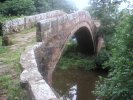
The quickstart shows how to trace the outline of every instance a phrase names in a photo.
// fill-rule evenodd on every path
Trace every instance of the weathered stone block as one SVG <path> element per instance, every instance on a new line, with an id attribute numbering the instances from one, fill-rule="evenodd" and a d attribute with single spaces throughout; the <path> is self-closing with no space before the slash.
<path id="1" fill-rule="evenodd" d="M 47 30 L 51 28 L 51 24 L 50 20 L 42 20 L 44 21 L 40 21 L 40 27 L 41 31 L 43 31 Z"/>

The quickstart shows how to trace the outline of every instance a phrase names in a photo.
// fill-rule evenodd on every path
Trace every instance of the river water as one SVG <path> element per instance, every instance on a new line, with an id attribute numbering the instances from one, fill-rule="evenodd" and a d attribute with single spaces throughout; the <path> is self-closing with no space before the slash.
<path id="1" fill-rule="evenodd" d="M 52 86 L 57 93 L 64 99 L 62 100 L 96 100 L 96 98 L 92 93 L 91 91 L 93 91 L 95 87 L 95 82 L 99 80 L 99 76 L 106 76 L 107 73 L 99 71 L 92 71 L 76 70 L 69 69 L 67 70 L 62 70 L 58 68 L 53 72 L 52 82 Z"/>

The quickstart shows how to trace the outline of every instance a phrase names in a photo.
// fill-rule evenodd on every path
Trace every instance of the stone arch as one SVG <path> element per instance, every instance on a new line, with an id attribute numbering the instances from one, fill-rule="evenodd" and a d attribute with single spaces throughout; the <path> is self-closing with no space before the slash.
<path id="1" fill-rule="evenodd" d="M 40 40 L 38 41 L 43 42 L 43 46 L 41 51 L 38 51 L 43 53 L 39 55 L 39 58 L 43 58 L 43 62 L 42 67 L 44 67 L 44 65 L 47 69 L 51 68 L 55 68 L 55 67 L 61 56 L 66 45 L 66 43 L 75 33 L 78 39 L 79 45 L 80 43 L 80 48 L 84 48 L 83 50 L 88 53 L 89 52 L 94 53 L 95 51 L 95 39 L 96 27 L 93 21 L 89 15 L 84 11 L 80 11 L 75 13 L 62 16 L 55 18 L 50 19 L 41 21 L 37 23 L 37 40 Z M 78 34 L 79 32 L 83 34 Z M 41 60 L 40 62 L 42 62 Z M 83 38 L 80 38 L 81 37 Z"/>
<path id="2" fill-rule="evenodd" d="M 72 37 L 73 35 L 77 35 L 78 36 L 80 33 L 81 31 L 81 35 L 83 31 L 83 39 L 85 40 L 84 43 L 81 43 L 80 39 L 79 41 L 79 45 L 82 46 L 82 44 L 86 43 L 88 44 L 85 44 L 85 47 L 82 47 L 85 49 L 86 48 L 88 49 L 84 51 L 81 51 L 82 53 L 87 54 L 94 54 L 95 50 L 94 39 L 93 34 L 90 27 L 88 23 L 84 22 L 82 22 L 82 23 L 76 26 L 71 30 L 69 31 L 71 32 L 67 32 L 70 34 L 66 37 L 68 37 L 67 39 L 63 44 L 63 48 L 59 50 L 60 49 L 55 49 L 55 52 L 53 54 L 53 58 L 52 56 L 53 60 L 51 60 L 56 62 L 51 63 L 50 66 L 45 65 L 48 67 L 46 78 L 47 77 L 46 81 L 47 81 L 50 86 L 52 83 L 52 74 L 56 66 L 59 61 L 59 60 L 61 57 L 63 53 L 67 43 Z M 91 48 L 91 50 L 87 50 L 90 49 Z M 55 57 L 56 59 L 56 60 L 54 59 Z M 89 48 L 86 47 L 91 47 Z M 79 37 L 75 37 L 77 38 Z M 89 44 L 87 43 L 89 42 Z M 79 31 L 79 34 L 78 33 Z"/>
<path id="3" fill-rule="evenodd" d="M 76 36 L 75 37 L 78 43 L 79 48 L 82 53 L 89 54 L 94 54 L 95 50 L 95 48 L 94 41 L 95 43 L 92 31 L 88 23 L 84 22 L 80 23 L 79 25 L 75 26 L 75 28 L 71 30 L 70 35 L 67 41 L 69 41 L 69 40 L 72 36 Z M 65 41 L 64 46 L 66 43 Z"/>

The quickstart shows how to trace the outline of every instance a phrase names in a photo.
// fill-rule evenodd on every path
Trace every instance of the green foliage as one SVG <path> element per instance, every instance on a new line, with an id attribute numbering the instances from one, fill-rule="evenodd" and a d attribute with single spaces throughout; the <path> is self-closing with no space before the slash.
<path id="1" fill-rule="evenodd" d="M 76 10 L 76 7 L 73 1 L 69 0 L 50 0 L 48 1 L 50 8 L 51 6 L 51 10 L 59 9 L 64 11 L 68 13 L 72 12 L 72 11 Z"/>
<path id="2" fill-rule="evenodd" d="M 82 54 L 79 52 L 78 52 L 76 48 L 78 46 L 74 43 L 70 43 L 72 42 L 68 43 L 64 51 L 64 53 L 59 62 L 58 66 L 62 69 L 72 68 L 76 69 L 79 68 L 87 70 L 94 69 L 95 67 L 94 57 L 92 57 Z"/>
<path id="3" fill-rule="evenodd" d="M 28 15 L 29 15 L 37 13 L 42 13 L 48 11 L 55 10 L 59 9 L 57 10 L 63 10 L 67 12 L 70 12 L 75 10 L 76 8 L 72 1 L 62 0 L 2 0 L 0 3 L 0 16 L 10 16 L 8 17 L 13 16 Z"/>
<path id="4" fill-rule="evenodd" d="M 117 21 L 118 17 L 117 19 L 118 16 L 117 13 L 117 9 L 118 5 L 112 2 L 110 1 L 112 0 L 100 0 L 98 1 L 94 0 L 90 0 L 91 5 L 88 9 L 90 12 L 91 16 L 92 16 L 97 19 L 101 21 L 101 25 L 102 24 L 100 29 L 100 33 L 107 34 L 112 34 L 113 30 L 114 32 L 115 25 Z"/>
<path id="5" fill-rule="evenodd" d="M 4 75 L 0 77 L 0 84 L 1 90 L 3 88 L 9 91 L 7 91 L 8 95 L 8 100 L 25 100 L 26 98 L 26 96 L 24 92 L 25 92 L 27 91 L 22 91 L 22 90 L 21 86 L 19 82 L 17 83 L 13 81 L 15 80 L 12 80 L 12 76 L 8 75 Z"/>
<path id="6" fill-rule="evenodd" d="M 35 8 L 34 3 L 32 0 L 6 0 L 4 3 L 0 3 L 0 14 L 6 16 L 10 16 L 25 15 L 29 15 L 34 13 L 35 12 Z"/>
<path id="7" fill-rule="evenodd" d="M 62 10 L 69 13 L 72 11 L 76 10 L 76 5 L 75 7 L 74 2 L 66 0 L 33 0 L 34 2 L 34 4 L 36 8 L 36 12 L 39 13 L 40 13 L 53 10 Z"/>
<path id="8" fill-rule="evenodd" d="M 104 63 L 109 60 L 110 56 L 110 54 L 106 49 L 102 49 L 98 54 L 96 58 L 95 57 L 95 62 L 98 67 L 100 67 L 105 68 L 109 66 L 104 66 Z"/>
<path id="9" fill-rule="evenodd" d="M 92 4 L 91 8 L 89 9 L 92 16 L 101 21 L 101 28 L 98 33 L 99 34 L 104 34 L 105 42 L 106 46 L 106 50 L 102 51 L 98 55 L 96 59 L 96 62 L 104 67 L 106 66 L 107 68 L 109 65 L 110 70 L 109 74 L 107 78 L 100 78 L 100 82 L 97 82 L 95 92 L 96 96 L 103 99 L 104 100 L 132 100 L 133 98 L 133 91 L 132 93 L 133 85 L 133 77 L 132 79 L 133 71 L 133 44 L 132 46 L 133 42 L 133 16 L 131 16 L 127 15 L 127 11 L 120 13 L 117 11 L 118 5 L 121 3 L 119 2 L 111 2 L 111 0 L 100 0 L 98 1 L 94 0 L 90 0 L 93 1 Z M 121 1 L 123 0 L 119 0 Z M 112 42 L 111 40 L 112 38 Z"/>
<path id="10" fill-rule="evenodd" d="M 103 79 L 101 79 L 101 82 L 96 85 L 96 87 L 95 94 L 99 97 L 104 98 L 107 100 L 132 100 L 133 98 L 133 76 L 133 40 L 133 16 L 127 15 L 124 14 L 121 18 L 117 27 L 116 28 L 116 33 L 115 33 L 111 42 L 112 42 L 112 56 L 108 62 L 106 62 L 106 65 L 111 67 L 110 72 L 107 78 Z"/>
<path id="11" fill-rule="evenodd" d="M 36 8 L 36 12 L 41 13 L 45 12 L 49 9 L 48 0 L 34 0 L 34 4 Z"/>
<path id="12" fill-rule="evenodd" d="M 98 32 L 97 31 L 97 35 L 103 35 L 104 37 L 104 38 L 106 45 L 106 49 L 109 50 L 110 50 L 110 43 L 109 43 L 112 37 L 114 32 L 115 32 L 115 28 L 118 23 L 119 17 L 119 11 L 117 10 L 120 2 L 112 2 L 116 0 L 114 0 L 90 0 L 90 5 L 92 6 L 88 7 L 88 10 L 92 17 L 96 19 L 100 20 L 101 24 L 101 26 Z M 118 0 L 121 1 L 123 0 Z"/>

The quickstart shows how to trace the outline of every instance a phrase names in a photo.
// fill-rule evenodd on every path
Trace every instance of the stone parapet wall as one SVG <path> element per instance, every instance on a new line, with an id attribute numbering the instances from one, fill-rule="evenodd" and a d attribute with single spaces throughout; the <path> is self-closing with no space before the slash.
<path id="1" fill-rule="evenodd" d="M 55 17 L 65 15 L 63 14 L 67 14 L 65 12 L 58 10 L 54 10 L 56 11 L 46 12 L 48 13 L 43 13 L 35 15 L 30 16 L 26 16 L 22 18 L 18 18 L 8 21 L 7 21 L 4 23 L 2 23 L 2 34 L 7 34 L 16 33 L 21 31 L 25 29 L 28 29 L 34 26 L 35 26 L 36 23 L 41 20 L 45 20 L 46 19 Z"/>
<path id="2" fill-rule="evenodd" d="M 21 55 L 20 62 L 21 65 L 23 69 L 23 71 L 20 76 L 20 79 L 21 83 L 25 83 L 28 87 L 28 92 L 29 90 L 31 100 L 58 100 L 54 93 L 50 87 L 44 79 L 40 72 L 39 71 L 37 60 L 36 58 L 37 54 L 34 53 L 35 51 L 40 49 L 43 44 L 41 43 L 39 43 L 37 44 L 32 47 L 27 48 L 27 50 L 25 50 L 25 52 Z"/>

